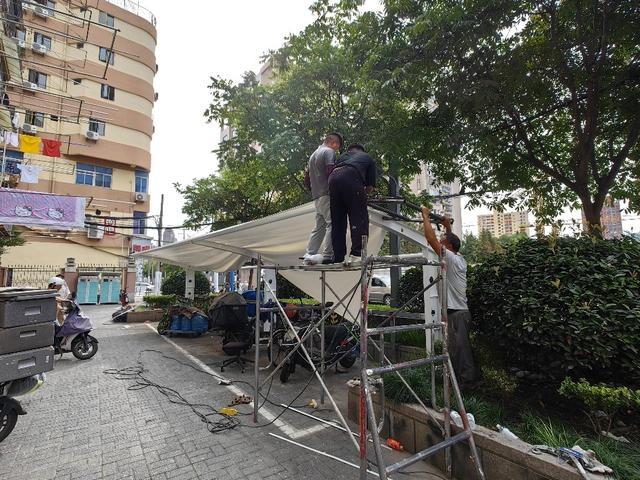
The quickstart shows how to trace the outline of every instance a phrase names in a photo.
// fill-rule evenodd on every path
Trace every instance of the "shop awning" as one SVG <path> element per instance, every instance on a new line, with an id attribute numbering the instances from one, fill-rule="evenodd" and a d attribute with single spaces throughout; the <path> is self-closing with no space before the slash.
<path id="1" fill-rule="evenodd" d="M 250 260 L 261 257 L 263 265 L 293 266 L 302 264 L 300 258 L 305 252 L 309 234 L 315 225 L 315 210 L 313 202 L 260 219 L 245 223 L 137 254 L 136 256 L 153 259 L 199 271 L 211 271 L 224 272 L 237 269 Z M 391 231 L 426 247 L 426 242 L 420 233 L 405 225 L 391 220 L 385 220 L 380 212 L 370 209 L 370 233 L 368 247 L 369 254 L 377 254 L 383 242 L 385 231 Z M 282 270 L 281 274 L 312 297 L 319 300 L 321 292 L 320 272 Z M 343 295 L 351 289 L 359 277 L 359 272 L 326 272 L 327 282 L 337 295 Z M 360 292 L 357 291 L 348 309 L 354 317 L 360 302 Z M 338 299 L 334 293 L 327 291 L 327 301 L 336 302 Z"/>

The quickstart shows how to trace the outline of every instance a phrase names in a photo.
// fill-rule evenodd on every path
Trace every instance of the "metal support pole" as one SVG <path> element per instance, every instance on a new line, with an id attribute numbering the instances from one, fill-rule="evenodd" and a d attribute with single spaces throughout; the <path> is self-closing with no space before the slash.
<path id="1" fill-rule="evenodd" d="M 301 345 L 300 349 L 308 362 L 314 374 L 320 383 L 326 394 L 331 404 L 339 419 L 347 431 L 352 442 L 357 450 L 359 447 L 358 442 L 352 432 L 348 423 L 341 412 L 318 370 L 315 366 L 309 354 L 304 345 Z M 284 319 L 295 338 L 298 343 L 302 344 L 302 341 L 287 316 L 279 301 L 276 301 L 277 304 Z M 271 287 L 266 283 L 265 287 L 271 291 Z"/>
<path id="2" fill-rule="evenodd" d="M 443 324 L 442 332 L 443 336 L 443 355 L 448 357 L 448 339 L 447 290 L 446 248 L 441 246 L 440 258 L 441 266 L 441 294 L 440 298 L 441 306 L 441 321 Z M 451 409 L 450 378 L 449 362 L 445 361 L 443 365 L 444 417 L 445 441 L 449 440 L 451 436 L 451 421 L 450 417 Z M 445 473 L 450 476 L 452 472 L 451 457 L 451 449 L 446 447 L 445 454 Z"/>
<path id="3" fill-rule="evenodd" d="M 361 312 L 360 319 L 361 323 L 360 332 L 360 366 L 361 370 L 360 383 L 359 408 L 359 426 L 360 480 L 367 480 L 368 461 L 367 456 L 367 404 L 366 400 L 368 380 L 367 371 L 367 347 L 368 339 L 367 330 L 368 326 L 367 324 L 368 306 L 367 302 L 368 292 L 368 282 L 366 254 L 367 252 L 367 237 L 363 235 L 361 258 L 366 259 L 362 262 L 361 283 Z M 375 424 L 370 427 L 375 430 Z"/>
<path id="4" fill-rule="evenodd" d="M 321 373 L 324 378 L 324 376 L 326 367 L 325 362 L 325 321 L 324 319 L 326 307 L 325 308 L 326 298 L 326 272 L 322 271 L 321 274 L 321 314 L 322 318 L 321 327 Z M 325 401 L 325 393 L 322 389 L 320 401 L 321 405 L 324 405 Z"/>
<path id="5" fill-rule="evenodd" d="M 253 402 L 254 410 L 253 419 L 256 424 L 258 420 L 259 396 L 259 362 L 260 350 L 259 346 L 260 336 L 260 303 L 261 281 L 262 270 L 261 269 L 261 255 L 258 255 L 256 273 L 256 294 L 255 339 L 254 377 L 254 397 Z"/>

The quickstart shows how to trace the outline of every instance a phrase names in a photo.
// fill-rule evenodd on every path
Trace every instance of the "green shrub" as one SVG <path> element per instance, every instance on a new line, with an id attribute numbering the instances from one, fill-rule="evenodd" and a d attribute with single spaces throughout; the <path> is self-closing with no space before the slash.
<path id="1" fill-rule="evenodd" d="M 424 288 L 423 283 L 423 272 L 421 267 L 412 267 L 405 272 L 400 279 L 399 286 L 399 305 L 403 305 Z M 424 296 L 420 295 L 417 299 L 412 302 L 405 310 L 411 312 L 424 313 Z"/>
<path id="2" fill-rule="evenodd" d="M 583 378 L 576 382 L 567 377 L 562 383 L 559 389 L 559 393 L 568 398 L 575 398 L 580 400 L 588 408 L 592 411 L 602 410 L 608 413 L 612 414 L 623 409 L 640 409 L 640 390 L 632 390 L 627 387 L 614 387 L 601 384 L 597 385 L 593 385 Z"/>
<path id="3" fill-rule="evenodd" d="M 154 308 L 166 308 L 175 303 L 177 299 L 177 295 L 144 295 L 143 300 L 149 307 Z"/>
<path id="4" fill-rule="evenodd" d="M 163 280 L 161 286 L 161 291 L 163 295 L 176 295 L 181 297 L 185 297 L 185 292 L 186 272 L 182 269 L 169 273 Z M 202 272 L 195 272 L 195 295 L 202 295 L 209 294 L 210 290 L 210 285 L 208 280 Z"/>
<path id="5" fill-rule="evenodd" d="M 518 382 L 516 378 L 505 370 L 503 368 L 495 367 L 489 364 L 481 364 L 481 369 L 484 389 L 505 398 L 514 394 L 518 386 Z"/>
<path id="6" fill-rule="evenodd" d="M 562 383 L 558 391 L 562 395 L 570 399 L 577 399 L 586 406 L 588 410 L 587 414 L 594 428 L 598 434 L 603 431 L 608 432 L 617 413 L 623 410 L 640 410 L 640 390 L 633 390 L 627 387 L 616 387 L 600 384 L 596 385 L 590 384 L 587 380 L 583 378 L 576 382 L 567 376 Z M 596 415 L 597 411 L 603 411 L 607 416 Z"/>
<path id="7" fill-rule="evenodd" d="M 396 334 L 396 344 L 402 345 L 422 348 L 424 349 L 426 345 L 425 333 L 423 329 L 418 331 L 412 331 L 400 332 Z"/>
<path id="8" fill-rule="evenodd" d="M 310 298 L 308 295 L 280 274 L 278 273 L 276 277 L 277 287 L 277 292 L 278 298 L 297 299 L 303 299 Z"/>
<path id="9" fill-rule="evenodd" d="M 640 264 L 640 244 L 629 239 L 603 241 L 584 237 L 580 238 L 527 239 L 505 247 L 503 252 L 493 254 L 482 264 L 469 270 L 468 294 L 470 309 L 484 336 L 503 353 L 508 364 L 553 375 L 559 381 L 569 373 L 572 377 L 583 376 L 590 380 L 640 385 L 640 276 L 637 269 Z"/>

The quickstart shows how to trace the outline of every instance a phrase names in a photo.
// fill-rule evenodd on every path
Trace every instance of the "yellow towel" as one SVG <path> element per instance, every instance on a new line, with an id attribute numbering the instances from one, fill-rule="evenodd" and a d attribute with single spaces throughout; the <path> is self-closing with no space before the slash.
<path id="1" fill-rule="evenodd" d="M 39 154 L 41 151 L 41 138 L 34 136 L 19 134 L 19 151 L 26 153 L 34 153 Z"/>

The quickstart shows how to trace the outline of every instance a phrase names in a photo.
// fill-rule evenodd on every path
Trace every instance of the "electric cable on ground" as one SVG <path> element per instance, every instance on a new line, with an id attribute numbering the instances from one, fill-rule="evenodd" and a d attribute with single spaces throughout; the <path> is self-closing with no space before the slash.
<path id="1" fill-rule="evenodd" d="M 103 373 L 112 376 L 118 380 L 130 380 L 135 382 L 128 386 L 127 390 L 134 391 L 152 387 L 165 396 L 172 403 L 189 407 L 207 426 L 208 430 L 212 433 L 218 433 L 235 428 L 239 426 L 250 428 L 262 428 L 270 425 L 280 418 L 307 389 L 313 378 L 313 373 L 309 378 L 300 392 L 289 403 L 286 408 L 267 399 L 270 392 L 272 381 L 266 395 L 259 393 L 263 400 L 260 409 L 266 402 L 283 409 L 275 418 L 265 424 L 250 425 L 242 424 L 239 419 L 221 412 L 217 409 L 207 404 L 192 403 L 185 399 L 177 390 L 155 382 L 144 376 L 146 370 L 142 361 L 142 355 L 147 352 L 157 353 L 162 357 L 176 362 L 199 372 L 220 380 L 220 378 L 191 364 L 167 355 L 160 351 L 152 349 L 140 350 L 135 365 L 118 369 L 114 368 L 104 370 Z M 230 379 L 231 383 L 243 383 L 251 386 L 248 382 Z M 212 420 L 213 416 L 221 416 L 222 420 Z M 246 413 L 239 412 L 240 415 L 250 415 Z"/>

